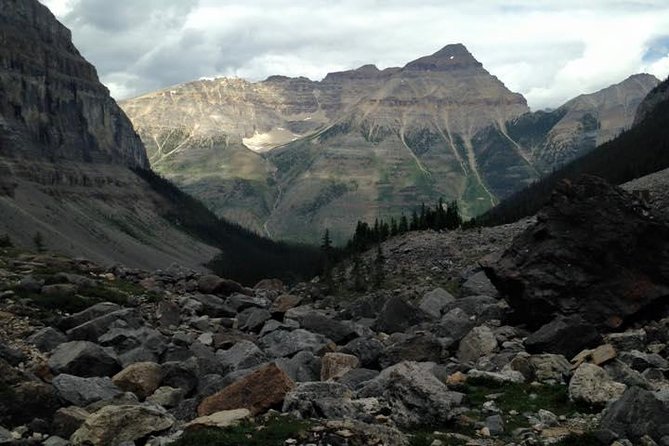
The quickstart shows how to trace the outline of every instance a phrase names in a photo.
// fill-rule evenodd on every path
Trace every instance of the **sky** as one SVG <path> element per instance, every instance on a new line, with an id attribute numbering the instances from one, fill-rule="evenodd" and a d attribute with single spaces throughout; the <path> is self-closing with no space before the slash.
<path id="1" fill-rule="evenodd" d="M 256 81 L 276 74 L 321 79 L 329 72 L 345 70 L 372 63 L 381 68 L 401 66 L 419 57 L 431 54 L 448 44 L 462 42 L 483 65 L 509 88 L 524 95 L 532 109 L 554 108 L 579 94 L 592 92 L 621 81 L 635 73 L 648 72 L 664 80 L 669 74 L 669 0 L 262 0 L 41 0 L 72 31 L 74 43 L 85 57 L 97 67 L 101 80 L 118 100 L 200 78 L 234 76 Z"/>

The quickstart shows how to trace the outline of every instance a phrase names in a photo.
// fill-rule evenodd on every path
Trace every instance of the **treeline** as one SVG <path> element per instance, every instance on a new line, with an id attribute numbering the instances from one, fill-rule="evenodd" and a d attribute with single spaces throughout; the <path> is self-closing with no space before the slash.
<path id="1" fill-rule="evenodd" d="M 278 278 L 288 283 L 294 283 L 301 280 L 308 280 L 321 273 L 325 261 L 323 253 L 318 247 L 277 242 L 268 239 L 237 224 L 218 217 L 209 210 L 203 203 L 182 191 L 175 185 L 151 170 L 135 169 L 134 171 L 171 204 L 163 210 L 162 217 L 193 237 L 220 249 L 222 253 L 206 265 L 218 275 L 238 281 L 246 285 L 252 285 L 261 279 L 270 278 Z"/>
<path id="2" fill-rule="evenodd" d="M 358 220 L 353 237 L 346 243 L 345 252 L 350 253 L 361 252 L 392 237 L 412 231 L 432 229 L 437 230 L 452 230 L 461 226 L 462 222 L 457 201 L 451 201 L 446 206 L 441 198 L 433 208 L 422 204 L 419 210 L 414 210 L 409 218 L 403 213 L 399 219 L 393 217 L 389 220 L 376 219 L 373 225 Z"/>
<path id="3" fill-rule="evenodd" d="M 477 226 L 493 226 L 513 222 L 536 213 L 549 199 L 558 182 L 564 179 L 573 180 L 584 174 L 596 175 L 618 185 L 669 167 L 669 101 L 663 101 L 656 105 L 642 122 L 621 134 L 616 138 L 600 146 L 591 152 L 575 160 L 505 200 L 486 213 L 466 223 L 466 227 Z M 669 86 L 669 79 L 663 82 L 656 90 L 661 91 Z"/>

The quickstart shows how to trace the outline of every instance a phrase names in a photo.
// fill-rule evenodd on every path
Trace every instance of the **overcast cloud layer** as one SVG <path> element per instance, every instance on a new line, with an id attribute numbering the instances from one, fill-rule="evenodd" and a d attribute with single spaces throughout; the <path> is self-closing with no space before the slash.
<path id="1" fill-rule="evenodd" d="M 663 79 L 669 74 L 669 3 L 665 0 L 557 0 L 553 1 L 519 0 L 502 2 L 495 0 L 111 0 L 42 0 L 73 32 L 74 42 L 86 58 L 97 66 L 101 78 L 118 100 L 202 77 L 235 76 L 257 81 L 274 74 L 320 79 L 327 73 L 373 63 L 380 67 L 401 66 L 414 59 L 434 52 L 449 43 L 464 43 L 477 59 L 512 90 L 524 94 L 533 109 L 558 106 L 578 94 L 592 92 L 622 80 L 633 73 L 649 72 Z"/>

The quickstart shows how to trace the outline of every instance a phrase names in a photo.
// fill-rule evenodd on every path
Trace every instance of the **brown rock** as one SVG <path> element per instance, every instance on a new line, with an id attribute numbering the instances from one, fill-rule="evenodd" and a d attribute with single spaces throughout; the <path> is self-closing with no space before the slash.
<path id="1" fill-rule="evenodd" d="M 282 291 L 285 287 L 283 283 L 280 279 L 263 279 L 257 283 L 254 287 L 255 289 L 271 291 Z"/>
<path id="2" fill-rule="evenodd" d="M 447 386 L 452 387 L 459 387 L 465 384 L 467 380 L 467 376 L 463 373 L 458 371 L 448 376 L 446 382 Z"/>
<path id="3" fill-rule="evenodd" d="M 65 438 L 69 438 L 76 430 L 80 428 L 90 414 L 89 412 L 82 408 L 74 406 L 59 409 L 54 415 L 52 423 L 52 434 Z"/>
<path id="4" fill-rule="evenodd" d="M 270 408 L 281 403 L 284 399 L 286 394 L 296 386 L 289 376 L 279 368 L 275 363 L 263 367 L 230 385 L 213 395 L 203 400 L 198 409 L 198 416 L 205 416 L 220 411 L 247 408 L 253 416 L 264 412 Z"/>
<path id="5" fill-rule="evenodd" d="M 288 311 L 288 310 L 297 306 L 302 302 L 303 298 L 298 296 L 285 294 L 278 297 L 274 302 L 271 309 L 271 313 L 284 313 Z"/>
<path id="6" fill-rule="evenodd" d="M 585 362 L 590 362 L 599 366 L 617 357 L 617 352 L 614 346 L 610 344 L 605 344 L 593 349 L 584 350 L 574 357 L 571 361 L 573 365 L 571 369 L 575 369 Z"/>
<path id="7" fill-rule="evenodd" d="M 360 361 L 356 356 L 342 353 L 327 353 L 322 357 L 321 378 L 322 381 L 326 381 L 330 379 L 341 377 L 349 371 L 360 366 Z"/>
<path id="8" fill-rule="evenodd" d="M 114 376 L 112 380 L 115 385 L 124 390 L 135 393 L 140 399 L 144 399 L 152 394 L 159 387 L 162 377 L 161 365 L 150 362 L 133 363 Z"/>
<path id="9" fill-rule="evenodd" d="M 78 286 L 73 284 L 56 284 L 54 285 L 48 285 L 41 288 L 41 293 L 45 295 L 58 296 L 71 296 L 75 295 L 78 291 Z"/>

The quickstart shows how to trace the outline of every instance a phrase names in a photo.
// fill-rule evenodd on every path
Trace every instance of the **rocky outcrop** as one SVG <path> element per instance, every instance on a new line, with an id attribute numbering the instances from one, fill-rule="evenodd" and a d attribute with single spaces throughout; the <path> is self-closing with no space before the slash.
<path id="1" fill-rule="evenodd" d="M 500 259 L 487 265 L 486 272 L 520 318 L 535 327 L 558 315 L 578 314 L 584 319 L 604 329 L 617 328 L 645 312 L 649 313 L 665 304 L 669 289 L 669 226 L 653 219 L 636 197 L 595 177 L 584 177 L 575 183 L 563 182 L 554 193 L 550 204 L 538 214 L 538 222 L 518 237 Z"/>
<path id="2" fill-rule="evenodd" d="M 10 156 L 28 159 L 41 159 L 120 164 L 131 167 L 147 168 L 149 164 L 142 143 L 125 115 L 110 96 L 108 91 L 99 81 L 95 68 L 82 57 L 72 43 L 70 31 L 59 23 L 47 8 L 35 0 L 17 1 L 3 0 L 0 10 L 0 31 L 4 41 L 0 52 L 0 156 Z"/>

